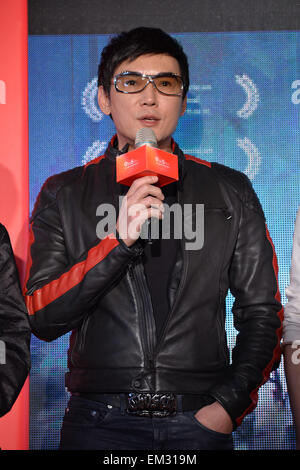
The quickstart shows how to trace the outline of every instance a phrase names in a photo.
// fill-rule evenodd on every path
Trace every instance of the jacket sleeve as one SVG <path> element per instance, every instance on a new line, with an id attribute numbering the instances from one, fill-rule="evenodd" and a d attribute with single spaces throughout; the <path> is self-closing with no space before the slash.
<path id="1" fill-rule="evenodd" d="M 90 247 L 74 261 L 70 263 L 65 242 L 64 231 L 57 200 L 56 192 L 51 178 L 45 184 L 37 200 L 31 221 L 29 257 L 27 268 L 27 280 L 24 293 L 32 331 L 39 338 L 47 341 L 51 341 L 79 326 L 84 317 L 95 305 L 100 296 L 110 289 L 123 273 L 130 260 L 139 254 L 139 247 L 129 248 L 120 240 L 113 233 L 101 240 L 97 239 L 94 245 Z"/>
<path id="2" fill-rule="evenodd" d="M 232 362 L 228 369 L 224 380 L 215 387 L 212 394 L 228 412 L 232 419 L 235 427 L 241 424 L 243 418 L 255 408 L 257 404 L 259 387 L 267 381 L 271 371 L 279 365 L 281 352 L 280 347 L 283 314 L 277 280 L 278 266 L 273 244 L 265 224 L 265 219 L 261 206 L 249 180 L 245 176 L 244 183 L 244 193 L 238 236 L 230 268 L 230 289 L 235 299 L 233 307 L 234 325 L 238 332 L 235 346 L 232 352 Z"/>
<path id="3" fill-rule="evenodd" d="M 26 309 L 22 295 L 18 274 L 13 253 L 8 234 L 4 227 L 0 224 L 0 416 L 2 416 L 10 410 L 18 396 L 28 374 L 30 367 L 30 338 L 31 334 Z"/>

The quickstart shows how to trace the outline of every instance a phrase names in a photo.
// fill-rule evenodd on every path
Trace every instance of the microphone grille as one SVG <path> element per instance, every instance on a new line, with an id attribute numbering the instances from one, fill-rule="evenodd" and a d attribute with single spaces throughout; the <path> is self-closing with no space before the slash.
<path id="1" fill-rule="evenodd" d="M 144 145 L 148 145 L 152 147 L 157 147 L 157 140 L 155 135 L 152 129 L 150 128 L 142 128 L 137 131 L 135 141 L 135 149 Z"/>

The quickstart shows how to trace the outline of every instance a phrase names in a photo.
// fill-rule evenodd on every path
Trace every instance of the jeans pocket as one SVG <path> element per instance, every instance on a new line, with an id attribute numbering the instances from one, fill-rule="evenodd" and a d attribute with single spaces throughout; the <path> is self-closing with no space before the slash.
<path id="1" fill-rule="evenodd" d="M 106 419 L 110 413 L 110 409 L 107 408 L 107 405 L 98 402 L 94 402 L 90 400 L 80 399 L 77 401 L 71 398 L 65 412 L 64 421 L 63 419 L 64 425 L 69 425 L 80 426 L 93 427 L 98 425 Z"/>
<path id="2" fill-rule="evenodd" d="M 232 433 L 222 433 L 211 429 L 202 424 L 196 417 L 195 414 L 197 411 L 188 412 L 189 419 L 190 418 L 193 422 L 196 425 L 206 433 L 211 435 L 211 437 L 215 437 L 221 439 L 228 440 L 232 440 Z"/>

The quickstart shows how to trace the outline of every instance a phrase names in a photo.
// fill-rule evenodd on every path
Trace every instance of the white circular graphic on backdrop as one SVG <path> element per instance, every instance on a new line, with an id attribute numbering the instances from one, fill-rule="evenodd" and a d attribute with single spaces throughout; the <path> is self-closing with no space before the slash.
<path id="1" fill-rule="evenodd" d="M 107 146 L 107 142 L 105 141 L 101 141 L 97 140 L 88 148 L 83 158 L 82 159 L 82 164 L 84 165 L 90 161 L 102 155 Z"/>
<path id="2" fill-rule="evenodd" d="M 241 75 L 243 76 L 237 75 L 235 77 L 237 85 L 238 84 L 243 88 L 245 92 L 247 97 L 246 101 L 241 109 L 237 111 L 237 116 L 241 118 L 246 119 L 254 113 L 258 106 L 260 99 L 258 90 L 254 82 L 245 74 Z"/>
<path id="3" fill-rule="evenodd" d="M 98 78 L 96 77 L 90 81 L 87 85 L 82 94 L 81 103 L 82 107 L 85 112 L 94 122 L 98 122 L 102 120 L 103 114 L 99 109 L 97 100 L 98 86 L 97 84 Z"/>
<path id="4" fill-rule="evenodd" d="M 245 137 L 242 139 L 237 138 L 237 144 L 246 154 L 248 158 L 248 165 L 244 171 L 243 172 L 247 175 L 250 180 L 253 180 L 256 175 L 259 171 L 260 166 L 262 160 L 261 155 L 257 147 L 253 144 L 249 138 Z"/>

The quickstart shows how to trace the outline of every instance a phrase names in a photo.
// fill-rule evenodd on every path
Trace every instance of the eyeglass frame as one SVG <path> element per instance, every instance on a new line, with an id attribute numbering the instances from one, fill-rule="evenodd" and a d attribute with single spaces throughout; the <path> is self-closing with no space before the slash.
<path id="1" fill-rule="evenodd" d="M 183 96 L 184 92 L 185 85 L 184 84 L 183 78 L 178 74 L 170 72 L 161 73 L 154 75 L 150 75 L 138 72 L 128 71 L 124 71 L 114 76 L 113 80 L 114 86 L 117 92 L 123 93 L 126 94 L 134 94 L 142 92 L 146 87 L 150 83 L 152 83 L 157 91 L 162 94 L 168 96 Z M 127 76 L 128 75 L 133 75 L 138 76 L 144 78 L 148 77 L 148 80 L 144 87 L 141 90 L 132 92 L 119 90 L 117 87 L 117 81 L 119 77 L 123 76 Z M 159 90 L 156 85 L 154 81 L 155 78 L 159 78 L 160 77 L 175 77 L 180 79 L 182 84 L 181 93 L 165 93 Z"/>

